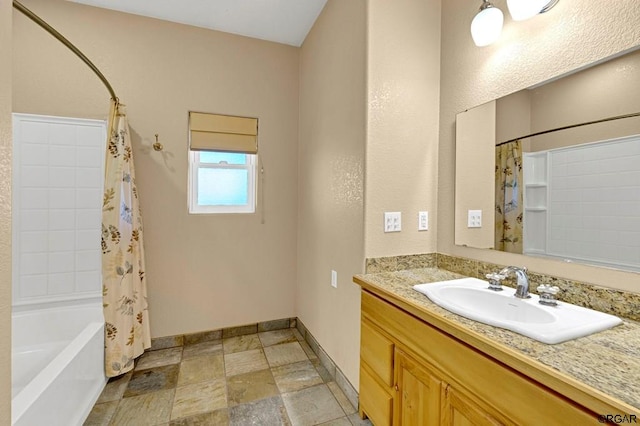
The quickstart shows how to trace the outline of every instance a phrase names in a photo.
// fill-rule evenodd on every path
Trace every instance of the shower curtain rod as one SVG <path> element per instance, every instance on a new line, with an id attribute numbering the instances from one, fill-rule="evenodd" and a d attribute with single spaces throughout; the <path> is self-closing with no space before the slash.
<path id="1" fill-rule="evenodd" d="M 640 116 L 640 112 L 639 112 L 609 117 L 602 119 L 586 122 L 560 127 L 553 129 L 538 132 L 512 139 L 496 144 L 496 147 L 509 143 L 535 136 L 541 135 L 558 131 L 563 130 L 579 127 L 587 125 L 595 124 L 622 119 L 636 117 Z"/>
<path id="2" fill-rule="evenodd" d="M 112 98 L 117 104 L 118 100 L 114 90 L 106 78 L 96 66 L 74 45 L 66 38 L 41 18 L 23 5 L 18 0 L 13 0 L 13 7 L 30 19 L 49 33 L 55 38 L 63 44 L 82 60 L 98 77 L 106 87 Z"/>

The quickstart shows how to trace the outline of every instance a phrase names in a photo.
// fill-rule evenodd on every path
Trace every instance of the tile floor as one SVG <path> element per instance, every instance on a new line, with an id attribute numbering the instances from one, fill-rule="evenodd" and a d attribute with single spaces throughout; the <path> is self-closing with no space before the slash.
<path id="1" fill-rule="evenodd" d="M 110 380 L 87 419 L 84 425 L 135 425 L 258 425 L 262 426 L 281 425 L 303 426 L 318 425 L 348 426 L 353 425 L 370 425 L 370 421 L 361 421 L 357 412 L 296 329 L 289 328 L 146 352 L 137 362 L 134 370 L 120 377 Z"/>

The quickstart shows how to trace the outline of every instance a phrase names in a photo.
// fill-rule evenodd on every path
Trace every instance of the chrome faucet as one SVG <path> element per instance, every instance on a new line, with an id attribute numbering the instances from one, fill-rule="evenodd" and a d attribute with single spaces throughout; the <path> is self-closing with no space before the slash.
<path id="1" fill-rule="evenodd" d="M 511 272 L 515 273 L 517 281 L 516 291 L 514 295 L 515 297 L 523 299 L 530 298 L 529 289 L 529 280 L 527 274 L 527 268 L 525 267 L 507 266 L 498 273 L 501 275 L 507 276 Z"/>

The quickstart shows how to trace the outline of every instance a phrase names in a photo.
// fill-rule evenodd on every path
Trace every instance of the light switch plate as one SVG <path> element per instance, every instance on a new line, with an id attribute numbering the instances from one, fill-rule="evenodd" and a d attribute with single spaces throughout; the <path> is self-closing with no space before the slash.
<path id="1" fill-rule="evenodd" d="M 421 231 L 428 230 L 428 222 L 429 220 L 428 215 L 428 211 L 420 211 L 418 217 L 418 230 Z"/>
<path id="2" fill-rule="evenodd" d="M 393 232 L 401 232 L 401 212 L 384 212 L 384 233 Z"/>
<path id="3" fill-rule="evenodd" d="M 331 286 L 335 288 L 337 288 L 337 271 L 333 270 L 331 272 Z"/>
<path id="4" fill-rule="evenodd" d="M 468 210 L 468 228 L 481 228 L 482 226 L 482 211 L 480 210 Z"/>

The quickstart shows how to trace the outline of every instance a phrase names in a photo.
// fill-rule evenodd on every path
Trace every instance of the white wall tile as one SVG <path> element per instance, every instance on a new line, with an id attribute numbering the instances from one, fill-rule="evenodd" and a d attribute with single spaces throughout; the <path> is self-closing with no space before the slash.
<path id="1" fill-rule="evenodd" d="M 95 124 L 82 120 L 75 124 L 68 120 L 46 117 L 25 118 L 17 114 L 18 120 L 15 129 L 15 144 L 20 147 L 19 163 L 15 169 L 17 193 L 16 220 L 18 238 L 16 260 L 18 278 L 14 283 L 14 301 L 28 301 L 32 299 L 42 302 L 48 296 L 57 297 L 79 293 L 101 295 L 101 251 L 100 247 L 103 164 L 105 140 L 104 124 Z"/>
<path id="2" fill-rule="evenodd" d="M 47 188 L 49 184 L 49 174 L 48 167 L 44 166 L 23 166 L 21 169 L 21 173 L 20 180 L 22 188 L 32 187 Z"/>
<path id="3" fill-rule="evenodd" d="M 87 209 L 94 208 L 101 205 L 103 193 L 102 189 L 76 189 L 76 207 L 82 209 Z"/>
<path id="4" fill-rule="evenodd" d="M 640 268 L 640 257 L 633 258 L 633 253 L 640 248 L 640 154 L 640 139 L 597 144 L 551 152 L 551 164 L 549 193 L 550 202 L 548 219 L 553 231 L 548 247 L 560 256 L 567 256 L 571 253 L 575 253 L 586 260 L 605 263 L 623 257 Z M 561 167 L 565 160 L 568 162 L 566 171 Z M 558 232 L 559 227 L 564 227 L 565 234 Z M 567 218 L 568 213 L 573 219 Z"/>
<path id="5" fill-rule="evenodd" d="M 94 229 L 101 230 L 102 213 L 100 209 L 76 209 L 76 229 L 81 230 Z"/>
<path id="6" fill-rule="evenodd" d="M 49 163 L 49 146 L 40 144 L 23 143 L 20 148 L 20 158 L 21 164 L 25 166 L 30 165 L 36 165 L 47 166 Z"/>
<path id="7" fill-rule="evenodd" d="M 90 250 L 97 249 L 101 248 L 101 234 L 100 229 L 94 229 L 90 230 L 78 230 L 76 233 L 76 250 Z"/>
<path id="8" fill-rule="evenodd" d="M 69 124 L 65 124 L 59 123 L 57 124 L 51 124 L 49 131 L 49 143 L 52 145 L 76 145 L 76 126 Z"/>
<path id="9" fill-rule="evenodd" d="M 19 247 L 21 253 L 33 253 L 46 252 L 48 249 L 48 233 L 41 231 L 24 231 L 20 233 L 20 240 Z"/>
<path id="10" fill-rule="evenodd" d="M 76 168 L 76 187 L 81 188 L 96 188 L 100 189 L 103 188 L 103 175 L 102 171 L 98 168 Z"/>
<path id="11" fill-rule="evenodd" d="M 44 123 L 32 121 L 23 121 L 20 126 L 20 136 L 22 142 L 42 144 L 47 144 L 49 140 L 49 123 Z"/>
<path id="12" fill-rule="evenodd" d="M 101 168 L 104 160 L 104 154 L 100 148 L 78 147 L 77 150 L 77 160 L 76 165 L 79 167 L 96 167 Z"/>
<path id="13" fill-rule="evenodd" d="M 75 273 L 51 273 L 48 278 L 48 295 L 59 295 L 72 294 L 75 289 Z"/>
<path id="14" fill-rule="evenodd" d="M 48 230 L 48 211 L 43 209 L 43 210 L 38 209 L 36 210 L 25 210 L 21 209 L 20 214 L 19 223 L 19 227 L 21 231 L 29 231 Z"/>
<path id="15" fill-rule="evenodd" d="M 105 130 L 101 127 L 95 126 L 77 126 L 77 145 L 83 147 L 92 146 L 100 148 L 105 146 L 106 140 Z"/>
<path id="16" fill-rule="evenodd" d="M 49 207 L 48 198 L 48 193 L 47 189 L 35 188 L 21 188 L 20 197 L 20 209 L 45 209 Z"/>
<path id="17" fill-rule="evenodd" d="M 67 189 L 50 189 L 48 193 L 49 195 L 49 207 L 53 209 L 72 209 L 76 207 L 75 200 L 75 191 L 72 187 Z"/>
<path id="18" fill-rule="evenodd" d="M 76 292 L 92 292 L 101 293 L 102 286 L 101 277 L 101 273 L 96 270 L 91 271 L 79 271 L 75 273 Z"/>
<path id="19" fill-rule="evenodd" d="M 49 230 L 72 230 L 76 228 L 75 219 L 75 211 L 72 209 L 49 209 Z"/>
<path id="20" fill-rule="evenodd" d="M 50 162 L 50 166 L 67 166 L 74 167 L 76 164 L 76 147 L 72 146 L 50 146 L 49 150 Z"/>
<path id="21" fill-rule="evenodd" d="M 67 252 L 53 252 L 49 254 L 49 266 L 48 273 L 56 273 L 75 272 L 75 252 L 71 251 Z"/>
<path id="22" fill-rule="evenodd" d="M 76 251 L 76 271 L 92 271 L 101 270 L 101 252 L 98 248 L 94 250 Z"/>
<path id="23" fill-rule="evenodd" d="M 50 253 L 73 251 L 76 247 L 75 246 L 75 230 L 67 231 L 53 231 L 49 230 L 49 249 Z"/>
<path id="24" fill-rule="evenodd" d="M 67 167 L 50 167 L 49 170 L 49 186 L 53 188 L 73 188 L 76 186 L 76 182 L 75 175 L 76 175 L 75 168 Z"/>
<path id="25" fill-rule="evenodd" d="M 43 274 L 47 273 L 48 269 L 48 257 L 47 253 L 22 253 L 20 259 L 20 270 L 21 274 L 30 275 L 39 274 Z"/>
<path id="26" fill-rule="evenodd" d="M 28 298 L 46 296 L 47 294 L 47 275 L 24 275 L 20 277 L 19 296 L 21 298 Z"/>

